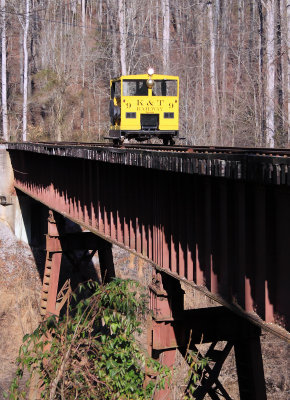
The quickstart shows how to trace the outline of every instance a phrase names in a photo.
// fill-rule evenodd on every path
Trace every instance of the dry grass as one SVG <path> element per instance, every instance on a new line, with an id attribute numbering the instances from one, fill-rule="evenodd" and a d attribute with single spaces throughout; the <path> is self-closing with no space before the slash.
<path id="1" fill-rule="evenodd" d="M 0 222 L 0 333 L 0 399 L 3 395 L 3 391 L 7 389 L 9 385 L 16 368 L 15 361 L 17 357 L 19 348 L 22 342 L 22 338 L 25 334 L 34 330 L 38 323 L 39 319 L 39 300 L 41 284 L 38 272 L 30 248 L 26 245 L 17 241 L 8 227 Z"/>

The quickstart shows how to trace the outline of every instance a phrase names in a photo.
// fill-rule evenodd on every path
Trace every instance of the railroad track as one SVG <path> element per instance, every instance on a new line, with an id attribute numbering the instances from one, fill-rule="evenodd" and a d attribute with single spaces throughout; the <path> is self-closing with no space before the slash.
<path id="1" fill-rule="evenodd" d="M 267 156 L 290 157 L 290 149 L 280 148 L 263 148 L 233 147 L 211 146 L 202 146 L 182 145 L 166 146 L 158 144 L 130 144 L 114 145 L 111 143 L 98 142 L 100 143 L 92 142 L 33 142 L 36 144 L 58 146 L 65 146 L 88 147 L 99 147 L 110 148 L 125 149 L 148 150 L 154 151 L 171 152 L 203 153 L 222 154 L 251 154 L 256 155 Z"/>
<path id="2" fill-rule="evenodd" d="M 85 148 L 90 147 L 122 149 L 139 150 L 146 150 L 160 152 L 194 153 L 215 154 L 222 154 L 249 155 L 273 157 L 290 157 L 290 149 L 274 148 L 263 148 L 233 147 L 211 146 L 202 146 L 182 145 L 166 146 L 158 144 L 134 144 L 124 143 L 120 145 L 113 145 L 112 143 L 96 142 L 32 142 L 32 144 L 45 146 L 74 147 Z"/>

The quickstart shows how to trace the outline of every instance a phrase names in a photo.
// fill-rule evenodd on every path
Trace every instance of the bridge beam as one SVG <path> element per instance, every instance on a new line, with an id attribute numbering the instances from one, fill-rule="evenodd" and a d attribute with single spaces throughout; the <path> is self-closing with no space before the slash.
<path id="1" fill-rule="evenodd" d="M 44 274 L 43 279 L 43 284 L 41 298 L 41 314 L 44 318 L 50 315 L 58 315 L 58 312 L 56 308 L 56 303 L 60 269 L 61 265 L 62 253 L 59 237 L 58 227 L 55 220 L 53 211 L 50 210 L 48 220 L 48 233 L 46 239 L 46 258 Z"/>
<path id="2" fill-rule="evenodd" d="M 153 270 L 152 281 L 151 285 L 149 286 L 150 292 L 150 306 L 153 316 L 152 324 L 149 328 L 150 332 L 148 336 L 152 339 L 151 346 L 151 356 L 156 359 L 162 364 L 168 367 L 172 370 L 176 360 L 176 337 L 174 331 L 163 329 L 163 325 L 168 326 L 174 321 L 179 319 L 183 311 L 183 298 L 184 292 L 181 288 L 179 281 L 165 274 Z M 167 383 L 164 389 L 159 390 L 154 397 L 155 400 L 159 400 L 167 398 L 170 399 L 171 388 Z M 160 345 L 156 346 L 157 341 Z"/>
<path id="3" fill-rule="evenodd" d="M 15 187 L 101 237 L 143 257 L 160 268 L 207 289 L 216 299 L 221 298 L 228 304 L 238 303 L 250 319 L 254 311 L 266 323 L 277 323 L 288 330 L 290 318 L 288 303 L 289 270 L 288 265 L 290 254 L 288 227 L 290 223 L 289 186 L 284 179 L 280 184 L 265 179 L 256 181 L 250 176 L 242 180 L 232 175 L 215 175 L 216 157 L 221 161 L 222 155 L 213 155 L 211 161 L 207 155 L 166 155 L 166 162 L 162 163 L 162 155 L 157 152 L 140 152 L 125 150 L 85 148 L 76 149 L 56 146 L 40 148 L 33 145 L 35 151 L 9 150 L 15 175 Z M 256 168 L 268 176 L 263 168 L 262 158 L 255 158 Z M 252 164 L 245 164 L 245 173 L 257 173 Z M 210 165 L 207 174 L 197 161 L 202 161 L 201 166 Z M 274 330 L 273 325 L 269 325 L 269 329 Z M 99 159 L 100 154 L 106 158 Z M 146 163 L 140 167 L 139 162 Z M 280 157 L 279 162 L 285 160 Z"/>
<path id="4" fill-rule="evenodd" d="M 200 354 L 199 344 L 212 343 L 204 357 L 208 357 L 214 365 L 212 366 L 207 365 L 199 385 L 194 394 L 195 398 L 202 398 L 207 394 L 213 399 L 218 399 L 218 392 L 223 394 L 224 398 L 230 400 L 231 398 L 219 380 L 219 375 L 224 362 L 233 347 L 235 354 L 240 396 L 241 400 L 266 400 L 266 393 L 263 366 L 260 343 L 260 336 L 261 330 L 244 318 L 238 316 L 224 307 L 217 307 L 183 310 L 183 291 L 180 286 L 180 282 L 164 274 L 154 271 L 150 288 L 150 306 L 153 315 L 153 319 L 149 334 L 152 356 L 173 370 L 176 359 L 177 348 L 186 359 L 188 349 Z M 171 388 L 167 385 L 164 389 L 157 392 L 154 399 L 171 399 Z M 218 344 L 220 342 L 226 345 Z"/>
<path id="5" fill-rule="evenodd" d="M 59 305 L 57 301 L 58 294 L 60 273 L 63 255 L 65 255 L 75 269 L 80 269 L 80 265 L 84 269 L 91 261 L 96 252 L 98 251 L 101 277 L 100 275 L 100 281 L 105 284 L 115 277 L 115 272 L 112 251 L 112 244 L 97 236 L 90 232 L 66 232 L 63 226 L 63 221 L 62 217 L 53 211 L 49 210 L 47 235 L 46 236 L 46 256 L 41 299 L 41 316 L 46 317 L 49 315 L 59 315 L 60 309 Z M 81 252 L 81 255 L 76 255 L 76 251 Z"/>

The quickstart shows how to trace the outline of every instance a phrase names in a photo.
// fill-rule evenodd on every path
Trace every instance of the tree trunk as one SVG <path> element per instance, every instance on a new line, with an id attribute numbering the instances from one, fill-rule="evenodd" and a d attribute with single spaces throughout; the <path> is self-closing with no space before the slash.
<path id="1" fill-rule="evenodd" d="M 230 26 L 228 15 L 229 17 L 229 9 L 230 5 L 223 6 L 222 15 L 222 33 L 221 38 L 222 42 L 221 55 L 222 55 L 221 60 L 221 91 L 222 89 L 221 98 L 221 123 L 222 121 L 221 138 L 222 138 L 223 127 L 227 118 L 227 96 L 226 92 L 227 84 L 227 68 L 228 46 L 228 40 L 229 24 Z"/>
<path id="2" fill-rule="evenodd" d="M 290 144 L 290 98 L 289 100 L 290 92 L 290 47 L 288 43 L 288 68 L 287 66 L 288 72 L 288 97 L 287 101 L 288 103 L 288 144 Z M 289 40 L 290 38 L 290 0 L 287 0 L 287 40 Z"/>
<path id="3" fill-rule="evenodd" d="M 213 6 L 212 2 L 208 2 L 208 7 L 209 31 L 210 51 L 210 77 L 211 99 L 211 114 L 212 118 L 211 129 L 211 144 L 216 146 L 217 130 L 217 114 L 216 91 L 216 59 L 215 32 L 215 28 L 213 10 Z"/>
<path id="4" fill-rule="evenodd" d="M 5 0 L 1 0 L 2 22 L 2 32 L 1 36 L 2 42 L 2 117 L 3 137 L 4 141 L 8 141 L 8 124 L 7 101 L 7 81 L 6 58 L 7 58 L 6 51 L 6 7 Z"/>
<path id="5" fill-rule="evenodd" d="M 27 109 L 28 87 L 28 52 L 27 43 L 29 24 L 29 22 L 30 0 L 26 0 L 25 19 L 24 31 L 23 40 L 24 65 L 23 82 L 23 129 L 22 140 L 25 141 L 27 140 Z"/>
<path id="6" fill-rule="evenodd" d="M 214 5 L 213 3 L 214 11 L 214 30 L 216 37 L 215 36 L 216 48 L 220 47 L 219 46 L 219 35 L 220 31 L 219 30 L 220 18 L 221 8 L 220 4 L 220 0 L 215 0 Z M 227 7 L 229 6 L 228 4 Z"/>
<path id="7" fill-rule="evenodd" d="M 118 0 L 118 4 L 119 8 L 118 10 L 119 16 L 119 23 L 120 43 L 120 50 L 121 70 L 121 75 L 126 75 L 127 73 L 127 65 L 126 63 L 127 59 L 126 42 L 125 15 L 125 0 Z"/>
<path id="8" fill-rule="evenodd" d="M 158 2 L 157 0 L 155 9 L 156 11 L 155 17 L 156 27 L 156 45 L 158 49 L 159 43 L 159 36 L 160 38 L 159 31 L 159 0 Z"/>
<path id="9" fill-rule="evenodd" d="M 173 9 L 174 15 L 174 19 L 176 28 L 176 32 L 179 38 L 180 36 L 181 40 L 182 42 L 181 31 L 181 26 L 180 15 L 181 11 L 180 8 L 180 4 L 178 0 L 175 0 Z"/>
<path id="10" fill-rule="evenodd" d="M 85 0 L 81 0 L 81 6 L 82 28 L 82 45 L 81 50 L 82 48 L 81 61 L 81 82 L 82 87 L 80 105 L 80 126 L 83 136 L 84 126 L 84 118 L 85 114 L 84 105 L 84 100 L 85 78 L 85 71 L 86 49 L 85 45 L 86 27 L 86 2 Z M 60 142 L 61 138 L 61 132 L 59 129 L 59 135 L 58 139 Z"/>
<path id="11" fill-rule="evenodd" d="M 87 1 L 83 0 L 81 2 L 81 6 L 82 22 L 82 33 L 83 37 L 85 36 L 86 26 L 86 2 Z"/>
<path id="12" fill-rule="evenodd" d="M 254 42 L 257 29 L 256 25 L 257 11 L 257 4 L 249 0 L 250 24 L 250 28 L 248 42 L 248 71 L 250 78 L 252 82 L 253 92 L 253 105 L 255 126 L 254 137 L 254 145 L 258 147 L 261 136 L 261 121 L 260 117 L 258 101 L 259 83 L 260 74 L 259 69 L 259 64 L 256 69 L 255 55 L 256 53 Z M 256 73 L 258 69 L 258 77 Z"/>
<path id="13" fill-rule="evenodd" d="M 99 0 L 98 18 L 98 22 L 100 26 L 100 30 L 102 27 L 101 23 L 102 25 L 103 15 L 103 5 L 102 0 Z"/>
<path id="14" fill-rule="evenodd" d="M 117 6 L 114 1 L 109 1 L 107 5 L 111 11 L 109 15 L 108 14 L 107 25 L 107 30 L 111 31 L 112 49 L 112 71 L 113 77 L 117 77 L 120 73 L 119 67 L 119 63 L 118 42 L 118 37 L 119 39 L 118 33 L 116 30 L 115 25 L 116 15 L 118 10 L 114 8 Z"/>
<path id="15" fill-rule="evenodd" d="M 154 36 L 153 22 L 154 16 L 153 9 L 153 4 L 152 0 L 150 0 L 150 4 L 148 12 L 149 14 L 149 26 L 148 28 L 150 48 L 150 53 L 154 52 L 153 51 L 154 46 L 153 41 L 154 39 L 153 34 Z"/>
<path id="16" fill-rule="evenodd" d="M 239 83 L 241 78 L 241 52 L 243 44 L 244 18 L 244 7 L 243 0 L 238 0 L 238 52 L 237 59 L 238 57 L 237 64 L 237 69 L 236 82 Z"/>
<path id="17" fill-rule="evenodd" d="M 251 0 L 249 1 L 250 15 L 250 27 L 248 43 L 249 48 L 248 57 L 248 67 L 250 74 L 252 73 L 252 69 L 253 51 L 253 43 L 254 25 L 254 9 L 255 5 Z"/>
<path id="18" fill-rule="evenodd" d="M 200 7 L 199 10 L 201 17 L 199 21 L 200 29 L 200 34 L 199 36 L 202 44 L 201 45 L 201 98 L 202 118 L 202 122 L 203 140 L 206 144 L 207 140 L 206 123 L 206 111 L 205 90 L 205 57 L 204 34 L 205 29 L 204 26 L 204 17 L 202 11 L 202 7 Z"/>
<path id="19" fill-rule="evenodd" d="M 288 142 L 288 136 L 287 113 L 287 101 L 288 97 L 287 95 L 288 91 L 287 82 L 288 82 L 287 75 L 288 60 L 287 53 L 288 48 L 287 25 L 287 13 L 286 6 L 287 0 L 279 0 L 280 4 L 279 16 L 280 18 L 281 47 L 281 60 L 280 58 L 281 66 L 281 78 L 282 100 L 283 103 L 281 111 L 281 118 L 283 127 L 282 132 L 283 130 L 283 137 L 285 144 Z"/>
<path id="20" fill-rule="evenodd" d="M 260 25 L 259 34 L 259 50 L 260 48 L 259 55 L 259 94 L 260 114 L 260 118 L 261 132 L 260 137 L 258 140 L 258 146 L 264 145 L 265 139 L 265 123 L 266 125 L 265 116 L 265 79 L 264 75 L 265 71 L 264 62 L 264 51 L 265 43 L 264 24 L 264 20 L 263 9 L 261 0 L 258 0 L 258 8 Z"/>
<path id="21" fill-rule="evenodd" d="M 279 136 L 279 140 L 278 147 L 282 144 L 281 140 L 283 136 L 283 119 L 284 121 L 283 114 L 284 103 L 283 82 L 283 71 L 282 66 L 283 62 L 282 45 L 282 23 L 281 6 L 282 2 L 281 0 L 277 0 L 277 58 L 277 89 L 278 105 L 279 107 L 277 115 L 277 123 L 276 125 Z"/>
<path id="22" fill-rule="evenodd" d="M 270 147 L 274 147 L 274 137 L 275 131 L 274 122 L 275 102 L 274 104 L 275 94 L 275 22 L 275 0 L 268 0 L 267 4 L 266 19 L 267 34 L 266 39 L 267 65 L 266 73 L 267 77 L 266 98 L 266 146 Z"/>
<path id="23" fill-rule="evenodd" d="M 163 24 L 163 73 L 167 74 L 168 73 L 170 69 L 169 64 L 169 50 L 170 30 L 170 11 L 169 0 L 162 0 L 162 4 Z"/>

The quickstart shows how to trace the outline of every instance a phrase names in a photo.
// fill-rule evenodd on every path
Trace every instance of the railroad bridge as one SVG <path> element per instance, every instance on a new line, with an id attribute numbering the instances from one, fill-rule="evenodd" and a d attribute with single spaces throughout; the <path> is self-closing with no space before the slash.
<path id="1" fill-rule="evenodd" d="M 218 379 L 220 369 L 231 348 L 235 349 L 241 399 L 266 399 L 259 336 L 261 327 L 289 340 L 288 334 L 290 318 L 288 294 L 289 289 L 290 227 L 290 158 L 288 152 L 259 150 L 174 147 L 170 148 L 126 146 L 122 148 L 96 144 L 9 143 L 7 147 L 13 167 L 15 188 L 45 205 L 50 210 L 46 239 L 47 257 L 43 283 L 42 303 L 43 313 L 58 313 L 59 307 L 57 300 L 61 253 L 72 248 L 90 249 L 89 259 L 97 249 L 106 261 L 106 269 L 102 270 L 103 278 L 108 279 L 114 275 L 109 244 L 116 244 L 151 262 L 154 268 L 150 290 L 150 302 L 153 315 L 149 347 L 153 355 L 169 365 L 174 363 L 176 349 L 184 350 L 191 331 L 193 347 L 202 340 L 212 343 L 207 355 L 215 362 L 215 366 L 208 370 L 196 395 L 200 400 L 207 393 L 216 400 L 216 389 L 230 400 Z M 221 307 L 216 307 L 185 311 L 183 307 L 183 293 L 180 282 L 184 282 L 219 303 Z M 56 215 L 62 215 L 82 227 L 80 233 L 62 236 Z M 215 345 L 219 340 L 227 343 L 222 351 L 215 351 Z M 156 394 L 156 400 L 169 395 L 169 388 Z"/>

